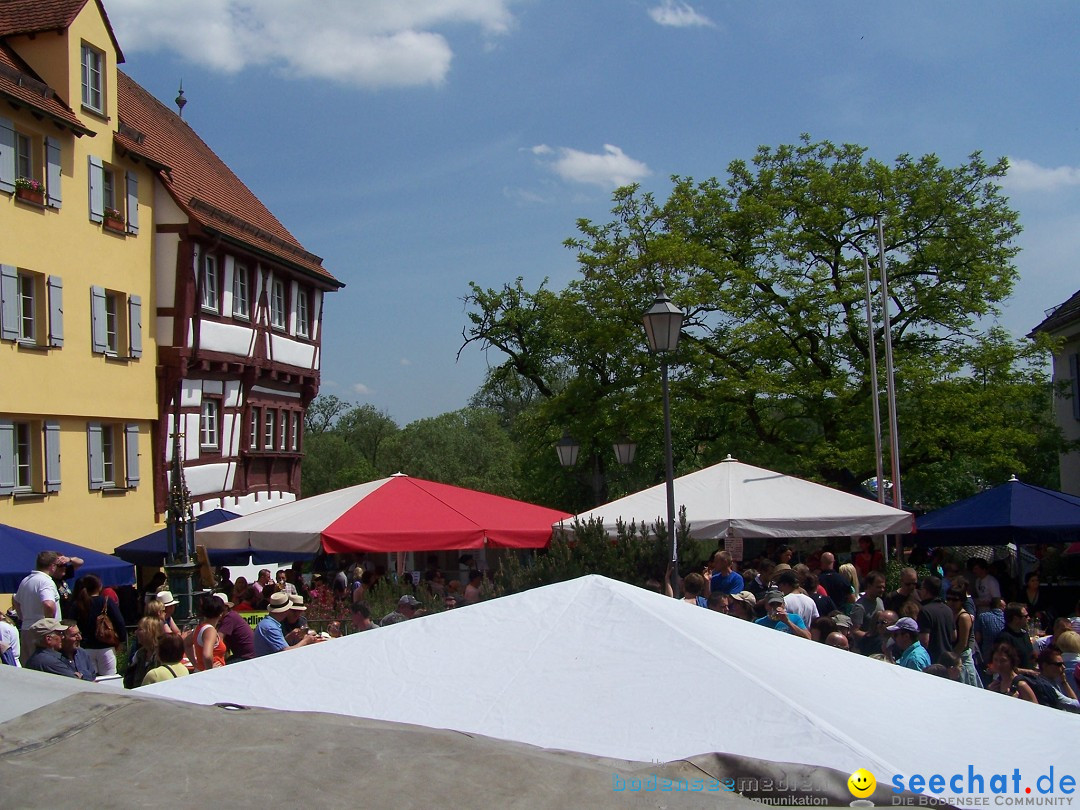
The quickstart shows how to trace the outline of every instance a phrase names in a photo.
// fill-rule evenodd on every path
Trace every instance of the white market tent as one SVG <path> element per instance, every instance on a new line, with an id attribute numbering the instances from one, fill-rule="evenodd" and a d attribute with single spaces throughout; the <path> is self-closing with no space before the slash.
<path id="1" fill-rule="evenodd" d="M 1080 718 L 810 642 L 598 576 L 586 577 L 147 687 L 138 691 L 203 704 L 224 702 L 297 711 L 317 711 L 451 729 L 550 748 L 659 764 L 711 752 L 832 769 L 847 774 L 866 767 L 886 786 L 894 774 L 966 773 L 969 766 L 984 774 L 1020 772 L 1034 780 L 1052 765 L 1059 774 L 1076 772 L 1076 751 L 1080 749 Z"/>
<path id="2" fill-rule="evenodd" d="M 73 784 L 96 796 L 104 789 L 108 795 L 82 803 L 93 806 L 146 807 L 166 796 L 181 806 L 205 806 L 210 795 L 214 806 L 317 806 L 323 810 L 354 810 L 357 806 L 411 808 L 490 806 L 531 810 L 583 805 L 598 810 L 655 809 L 654 794 L 614 792 L 612 773 L 644 782 L 650 776 L 679 780 L 700 779 L 717 771 L 716 762 L 659 764 L 615 761 L 580 754 L 546 751 L 526 745 L 453 732 L 336 715 L 253 709 L 242 711 L 186 704 L 20 668 L 0 666 L 0 807 L 50 807 L 71 805 Z M 749 808 L 761 806 L 729 793 L 667 793 L 665 805 L 672 808 Z M 268 765 L 280 767 L 284 778 L 268 778 Z M 757 763 L 758 772 L 769 773 L 769 763 Z"/>
<path id="3" fill-rule="evenodd" d="M 725 461 L 675 479 L 674 486 L 676 512 L 685 506 L 691 537 L 696 539 L 853 536 L 910 533 L 913 529 L 913 517 L 910 513 L 864 498 L 790 476 L 742 463 L 729 456 Z M 582 522 L 600 518 L 607 532 L 614 534 L 618 521 L 648 526 L 667 519 L 666 485 L 660 484 L 577 515 Z M 555 526 L 572 532 L 572 520 Z"/>

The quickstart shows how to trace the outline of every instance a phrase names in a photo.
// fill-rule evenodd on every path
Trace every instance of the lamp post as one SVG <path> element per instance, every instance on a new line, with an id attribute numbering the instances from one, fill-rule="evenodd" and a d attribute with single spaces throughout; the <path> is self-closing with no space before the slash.
<path id="1" fill-rule="evenodd" d="M 561 439 L 554 445 L 558 456 L 560 465 L 564 467 L 571 467 L 575 465 L 580 450 L 580 446 L 574 438 L 570 435 L 568 431 L 565 431 Z"/>
<path id="2" fill-rule="evenodd" d="M 650 350 L 661 358 L 665 450 L 665 466 L 667 509 L 667 524 L 672 546 L 671 571 L 673 595 L 678 596 L 678 542 L 675 524 L 674 483 L 668 374 L 668 354 L 676 350 L 679 341 L 684 314 L 681 309 L 675 306 L 662 289 L 652 305 L 642 316 Z"/>

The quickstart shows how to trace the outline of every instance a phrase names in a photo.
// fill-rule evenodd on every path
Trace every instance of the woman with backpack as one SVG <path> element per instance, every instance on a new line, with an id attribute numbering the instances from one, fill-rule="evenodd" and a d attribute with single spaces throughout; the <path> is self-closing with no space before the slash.
<path id="1" fill-rule="evenodd" d="M 125 644 L 127 640 L 126 626 L 118 605 L 102 593 L 102 582 L 96 575 L 88 574 L 76 581 L 74 600 L 76 617 L 82 637 L 82 647 L 88 655 L 100 676 L 117 675 L 115 648 Z"/>

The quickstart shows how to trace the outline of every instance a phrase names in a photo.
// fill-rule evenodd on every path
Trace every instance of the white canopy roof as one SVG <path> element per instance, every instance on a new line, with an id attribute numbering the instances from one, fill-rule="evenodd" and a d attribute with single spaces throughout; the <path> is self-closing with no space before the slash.
<path id="1" fill-rule="evenodd" d="M 598 576 L 586 577 L 143 688 L 147 692 L 202 704 L 221 702 L 367 717 L 463 731 L 545 747 L 648 762 L 666 762 L 712 751 L 824 767 L 847 773 L 866 767 L 886 785 L 894 774 L 966 773 L 969 764 L 981 773 L 1012 773 L 1014 767 L 1034 779 L 1053 765 L 1058 773 L 1075 773 L 1080 736 L 1080 718 L 804 640 Z"/>
<path id="2" fill-rule="evenodd" d="M 742 463 L 729 457 L 724 462 L 674 479 L 675 512 L 685 505 L 692 538 L 701 539 L 731 537 L 758 538 L 849 536 L 909 533 L 913 527 L 913 517 L 910 513 L 864 498 L 790 476 Z M 584 522 L 597 517 L 609 533 L 615 533 L 617 521 L 649 526 L 667 518 L 666 486 L 659 485 L 611 502 L 576 516 Z M 561 528 L 572 532 L 572 521 L 566 521 Z"/>

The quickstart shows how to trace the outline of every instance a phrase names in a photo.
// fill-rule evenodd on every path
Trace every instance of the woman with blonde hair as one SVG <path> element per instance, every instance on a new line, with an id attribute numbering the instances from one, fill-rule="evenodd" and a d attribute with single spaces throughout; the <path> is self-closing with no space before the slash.
<path id="1" fill-rule="evenodd" d="M 858 572 L 855 566 L 849 563 L 845 563 L 839 567 L 839 573 L 848 580 L 851 586 L 851 593 L 847 603 L 852 603 L 856 601 L 860 593 L 860 588 Z M 841 610 L 845 610 L 843 605 L 837 605 Z"/>
<path id="2" fill-rule="evenodd" d="M 157 655 L 158 644 L 159 640 L 164 633 L 164 626 L 160 617 L 148 615 L 139 620 L 135 634 L 138 643 L 138 647 L 128 663 L 123 680 L 125 688 L 132 689 L 141 685 L 146 673 L 160 665 Z"/>

